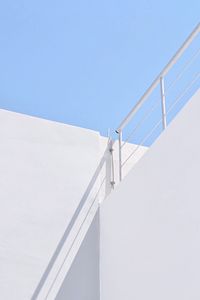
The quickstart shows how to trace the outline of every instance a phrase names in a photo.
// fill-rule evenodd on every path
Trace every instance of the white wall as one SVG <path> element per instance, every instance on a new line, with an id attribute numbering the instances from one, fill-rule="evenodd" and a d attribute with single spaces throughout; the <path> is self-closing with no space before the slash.
<path id="1" fill-rule="evenodd" d="M 105 187 L 101 189 L 100 199 L 110 192 L 110 153 L 106 152 L 106 163 L 91 194 L 87 197 L 85 192 L 107 146 L 107 140 L 94 131 L 40 119 L 0 109 L 0 244 L 0 295 L 3 300 L 18 299 L 22 300 L 33 299 L 44 299 L 49 292 L 48 299 L 54 299 L 61 286 L 72 263 L 94 217 L 98 208 L 99 196 L 96 200 L 85 221 L 85 217 L 97 191 L 102 179 L 106 176 Z M 77 209 L 84 200 L 87 200 L 70 232 L 69 226 Z M 115 148 L 114 157 L 116 167 L 117 165 L 117 152 Z M 141 149 L 137 158 L 138 160 L 146 149 Z M 66 261 L 65 257 L 70 249 L 70 255 Z M 134 144 L 129 146 L 130 149 L 135 148 Z M 78 237 L 75 242 L 73 241 L 78 232 Z M 51 285 L 54 284 L 50 294 Z M 90 242 L 88 246 L 90 252 Z M 59 270 L 59 276 L 56 275 Z"/>
<path id="2" fill-rule="evenodd" d="M 99 281 L 100 283 L 99 272 L 99 217 L 98 212 L 89 229 L 74 261 L 69 271 L 66 276 L 58 294 L 55 300 L 100 300 L 100 288 Z"/>
<path id="3" fill-rule="evenodd" d="M 0 298 L 4 300 L 18 299 L 23 300 L 30 299 L 56 247 L 69 223 L 76 208 L 98 164 L 101 153 L 99 145 L 99 134 L 93 131 L 71 126 L 48 121 L 6 111 L 0 109 L 0 229 Z"/>
<path id="4" fill-rule="evenodd" d="M 100 215 L 101 225 L 101 300 L 120 300 L 124 299 L 129 300 L 178 300 L 200 300 L 200 191 L 199 187 L 200 153 L 200 141 L 199 137 L 200 123 L 200 90 L 186 106 L 163 134 L 138 163 L 110 197 L 102 203 Z"/>

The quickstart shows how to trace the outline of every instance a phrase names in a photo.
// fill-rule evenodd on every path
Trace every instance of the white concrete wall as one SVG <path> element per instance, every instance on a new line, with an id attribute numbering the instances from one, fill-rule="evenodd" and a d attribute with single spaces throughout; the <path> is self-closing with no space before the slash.
<path id="1" fill-rule="evenodd" d="M 112 299 L 119 300 L 147 300 L 200 300 L 200 191 L 199 187 L 200 153 L 200 141 L 199 137 L 200 123 L 200 89 L 162 135 L 138 163 L 110 197 L 101 204 L 101 211 L 100 215 L 101 225 L 101 300 L 108 300 Z"/>
<path id="2" fill-rule="evenodd" d="M 19 299 L 30 299 L 56 247 L 69 223 L 76 208 L 98 164 L 101 155 L 99 144 L 99 134 L 93 131 L 30 117 L 6 111 L 0 109 L 0 229 L 0 298 L 4 300 Z"/>
<path id="3" fill-rule="evenodd" d="M 56 300 L 100 300 L 100 293 L 99 262 L 99 217 L 98 212 L 89 229 L 74 261 L 69 271 L 66 276 L 58 294 Z"/>
<path id="4" fill-rule="evenodd" d="M 69 270 L 94 217 L 98 208 L 98 202 L 104 198 L 111 191 L 110 180 L 110 152 L 105 152 L 106 162 L 91 193 L 87 195 L 88 186 L 107 146 L 107 139 L 101 136 L 96 132 L 89 130 L 40 119 L 0 109 L 0 246 L 0 296 L 3 300 L 18 299 L 22 300 L 29 299 L 46 299 L 47 293 L 49 300 L 55 298 L 64 280 L 66 283 L 66 275 Z M 105 183 L 91 209 L 87 215 L 103 177 L 106 177 Z M 81 202 L 86 203 L 78 212 L 72 230 L 69 230 L 74 215 Z M 132 164 L 136 162 L 146 150 L 141 148 L 136 159 Z M 115 166 L 117 169 L 117 151 L 115 147 L 114 156 Z M 129 146 L 130 149 L 135 148 L 134 144 Z M 71 251 L 67 259 L 65 254 Z M 90 251 L 90 242 L 87 249 Z"/>

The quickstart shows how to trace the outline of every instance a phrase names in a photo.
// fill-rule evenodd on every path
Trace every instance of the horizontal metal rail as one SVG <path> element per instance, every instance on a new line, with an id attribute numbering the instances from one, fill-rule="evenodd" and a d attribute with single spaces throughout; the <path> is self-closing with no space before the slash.
<path id="1" fill-rule="evenodd" d="M 162 123 L 162 129 L 165 130 L 167 126 L 167 114 L 170 111 L 166 109 L 166 95 L 168 95 L 169 90 L 171 90 L 180 79 L 186 71 L 194 62 L 200 54 L 200 49 L 197 50 L 192 56 L 184 65 L 182 69 L 175 78 L 166 89 L 165 84 L 165 77 L 171 69 L 176 63 L 200 32 L 200 22 L 198 24 L 182 45 L 155 79 L 153 82 L 129 113 L 121 123 L 116 130 L 117 135 L 118 133 L 119 151 L 119 177 L 121 182 L 123 177 L 122 174 L 122 169 L 129 159 L 138 149 L 142 144 L 138 145 L 133 153 L 131 153 L 125 161 L 123 161 L 122 154 L 122 149 L 126 144 L 129 140 L 141 126 L 144 122 L 149 116 L 152 110 L 154 112 L 154 105 L 148 112 L 144 117 L 134 128 L 124 142 L 122 142 L 123 129 L 126 127 L 133 118 L 136 113 L 142 106 L 155 89 L 160 85 L 160 96 L 161 102 L 157 104 L 161 106 L 161 111 L 162 109 L 161 115 L 162 117 L 160 122 Z M 197 74 L 191 84 L 191 85 L 198 80 L 200 74 Z M 142 142 L 146 141 L 146 138 L 150 136 L 148 135 Z M 152 131 L 150 131 L 150 135 L 152 135 Z M 173 104 L 176 105 L 177 101 Z M 155 104 L 155 108 L 158 106 Z M 154 127 L 153 131 L 156 129 Z"/>
<path id="2" fill-rule="evenodd" d="M 123 129 L 130 121 L 136 112 L 141 107 L 144 102 L 152 92 L 157 86 L 160 82 L 160 78 L 165 76 L 168 72 L 173 66 L 181 56 L 184 52 L 189 46 L 197 35 L 199 34 L 200 30 L 200 23 L 199 23 L 192 32 L 173 57 L 171 59 L 165 67 L 156 78 L 151 85 L 143 95 L 130 112 L 122 122 L 116 130 L 117 134 L 118 133 L 123 130 Z"/>
<path id="3" fill-rule="evenodd" d="M 170 84 L 167 88 L 165 92 L 167 95 L 169 92 L 181 78 L 183 75 L 187 70 L 194 62 L 200 54 L 200 47 L 194 54 L 184 65 L 184 66 L 180 72 L 178 73 L 176 77 Z"/>
<path id="4" fill-rule="evenodd" d="M 192 80 L 175 100 L 174 102 L 169 108 L 166 113 L 168 115 L 175 107 L 191 88 L 197 81 L 199 78 L 200 80 L 200 73 L 197 73 Z M 122 164 L 122 168 L 128 161 L 139 149 L 152 135 L 155 131 L 162 123 L 162 119 L 159 119 L 159 120 L 154 126 L 152 129 L 142 140 L 125 160 Z"/>
<path id="5" fill-rule="evenodd" d="M 193 79 L 186 87 L 178 96 L 174 101 L 174 102 L 169 108 L 167 112 L 168 115 L 174 108 L 177 104 L 185 95 L 191 88 L 200 78 L 200 72 L 196 74 Z"/>

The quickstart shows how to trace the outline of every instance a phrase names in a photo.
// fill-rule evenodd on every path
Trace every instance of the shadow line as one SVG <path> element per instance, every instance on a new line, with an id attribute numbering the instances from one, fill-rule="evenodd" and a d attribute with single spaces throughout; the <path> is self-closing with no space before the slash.
<path id="1" fill-rule="evenodd" d="M 50 260 L 47 267 L 44 272 L 33 294 L 31 298 L 31 300 L 36 300 L 48 276 L 60 252 L 68 236 L 74 225 L 76 220 L 86 201 L 98 177 L 103 166 L 106 161 L 106 154 L 109 148 L 109 143 L 108 146 L 105 151 L 97 168 L 84 194 L 81 199 L 80 203 L 76 209 L 74 214 L 61 239 L 57 246 L 55 251 Z"/>

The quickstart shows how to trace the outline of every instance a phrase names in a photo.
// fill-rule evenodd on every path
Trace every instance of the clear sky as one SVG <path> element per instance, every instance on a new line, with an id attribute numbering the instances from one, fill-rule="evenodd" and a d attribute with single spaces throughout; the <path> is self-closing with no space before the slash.
<path id="1" fill-rule="evenodd" d="M 130 0 L 103 0 L 99 1 L 77 0 L 70 1 L 66 0 L 0 0 L 0 37 L 1 41 L 0 70 L 0 107 L 11 110 L 100 131 L 102 134 L 106 134 L 108 127 L 114 129 L 131 108 L 161 69 L 200 20 L 200 0 L 170 0 L 166 1 L 150 0 L 142 0 L 138 1 Z"/>

